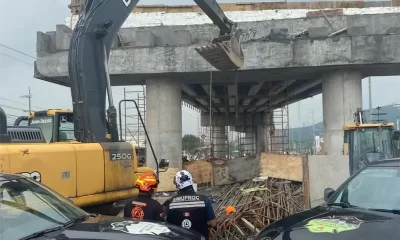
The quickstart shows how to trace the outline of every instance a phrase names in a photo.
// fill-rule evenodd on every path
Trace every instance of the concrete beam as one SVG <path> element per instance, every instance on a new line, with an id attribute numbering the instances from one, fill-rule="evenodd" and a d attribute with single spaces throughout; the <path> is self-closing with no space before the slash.
<path id="1" fill-rule="evenodd" d="M 219 107 L 216 105 L 221 105 L 221 103 L 220 99 L 216 98 L 217 96 L 213 88 L 211 87 L 212 106 L 214 108 L 221 112 L 225 112 L 225 110 L 223 107 Z M 210 95 L 210 85 L 204 84 L 201 85 L 204 90 L 208 96 L 205 97 L 207 97 L 207 101 L 205 100 L 201 100 L 202 104 L 209 107 L 210 105 L 209 101 Z M 207 102 L 207 104 L 203 104 L 206 102 Z"/>
<path id="2" fill-rule="evenodd" d="M 182 84 L 181 88 L 183 88 L 181 89 L 189 95 L 193 97 L 195 97 L 197 94 L 194 90 L 187 85 L 186 84 Z"/>
<path id="3" fill-rule="evenodd" d="M 308 91 L 306 91 L 296 96 L 291 98 L 285 99 L 285 101 L 280 101 L 278 104 L 270 106 L 267 106 L 257 109 L 257 112 L 272 111 L 279 108 L 286 106 L 305 99 L 308 98 L 310 98 L 314 96 L 322 93 L 322 86 L 320 86 L 315 89 Z"/>
<path id="4" fill-rule="evenodd" d="M 220 99 L 218 99 L 216 94 L 213 88 L 211 89 L 212 91 L 211 90 L 212 96 L 212 101 L 217 104 L 221 103 Z M 201 85 L 204 90 L 208 96 L 208 100 L 209 99 L 210 93 L 210 85 L 207 84 L 203 84 Z"/>
<path id="5" fill-rule="evenodd" d="M 265 120 L 266 116 L 265 113 L 256 113 L 252 114 L 238 113 L 238 117 L 236 119 L 236 114 L 234 113 L 228 113 L 228 115 L 221 113 L 216 113 L 212 115 L 212 125 L 215 126 L 248 126 L 265 125 Z M 210 120 L 209 113 L 202 112 L 201 115 L 201 126 L 210 126 Z"/>
<path id="6" fill-rule="evenodd" d="M 249 96 L 253 96 L 257 95 L 259 91 L 263 86 L 265 82 L 261 82 L 263 83 L 260 83 L 256 85 L 252 85 L 249 90 L 248 93 Z"/>
<path id="7" fill-rule="evenodd" d="M 287 99 L 289 99 L 310 89 L 321 84 L 322 83 L 322 79 L 317 79 L 319 80 L 312 80 L 306 83 L 305 83 L 298 87 L 292 90 L 290 90 L 284 98 L 277 99 L 273 101 L 272 100 L 272 105 L 277 105 Z"/>
<path id="8" fill-rule="evenodd" d="M 237 85 L 235 84 L 229 84 L 228 87 L 229 104 L 229 106 L 234 106 L 236 105 L 237 89 Z"/>
<path id="9" fill-rule="evenodd" d="M 258 112 L 263 111 L 262 109 L 269 108 L 267 107 L 261 106 L 263 105 L 269 100 L 280 93 L 285 89 L 291 85 L 297 80 L 293 79 L 292 80 L 284 81 L 278 84 L 273 86 L 268 92 L 267 97 L 261 99 L 256 102 L 255 107 L 250 108 L 248 111 L 251 112 L 255 111 Z"/>
<path id="10" fill-rule="evenodd" d="M 314 71 L 329 66 L 333 68 L 341 67 L 358 68 L 365 75 L 369 74 L 382 76 L 389 75 L 398 75 L 400 71 L 400 49 L 396 47 L 400 44 L 400 35 L 393 34 L 391 35 L 342 37 L 330 38 L 320 41 L 305 39 L 291 41 L 286 44 L 266 41 L 255 41 L 244 45 L 244 49 L 249 57 L 247 58 L 244 70 L 249 69 L 264 71 L 261 77 L 257 71 L 248 72 L 239 70 L 239 81 L 245 82 L 252 78 L 265 78 L 265 71 L 281 68 L 285 69 L 293 67 L 293 78 L 295 72 L 301 70 L 306 77 Z M 203 73 L 209 72 L 210 66 L 190 47 L 171 47 L 167 48 L 136 48 L 116 49 L 111 51 L 110 65 L 110 73 L 113 86 L 139 84 L 143 84 L 143 78 L 157 73 L 160 77 L 173 75 L 197 73 L 190 78 L 191 83 L 204 83 Z M 58 77 L 57 81 L 67 81 L 68 72 L 67 65 L 68 56 L 65 50 L 41 57 L 38 55 L 35 77 L 49 81 Z M 281 54 L 271 55 L 266 49 L 273 49 Z M 231 72 L 220 72 L 221 76 L 230 76 Z M 383 63 L 384 67 L 378 72 L 377 68 Z M 287 73 L 288 70 L 281 70 L 281 74 Z M 259 52 L 256 57 L 252 52 Z M 154 62 L 154 58 L 159 59 Z"/>
<path id="11" fill-rule="evenodd" d="M 276 85 L 272 87 L 268 93 L 269 96 L 275 96 L 279 94 L 285 89 L 287 88 L 297 80 L 293 79 L 292 80 L 284 81 L 279 84 Z"/>
<path id="12" fill-rule="evenodd" d="M 247 95 L 250 97 L 244 99 L 242 105 L 247 106 L 248 106 L 251 101 L 253 100 L 254 96 L 256 96 L 261 88 L 262 88 L 265 82 L 266 81 L 262 82 L 256 85 L 252 85 L 249 90 Z"/>

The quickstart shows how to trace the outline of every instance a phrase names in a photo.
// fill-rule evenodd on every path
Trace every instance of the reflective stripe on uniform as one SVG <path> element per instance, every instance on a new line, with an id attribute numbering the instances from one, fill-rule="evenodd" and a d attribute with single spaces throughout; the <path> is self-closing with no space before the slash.
<path id="1" fill-rule="evenodd" d="M 204 201 L 193 201 L 191 202 L 178 202 L 172 203 L 169 205 L 169 209 L 175 209 L 190 208 L 201 207 L 205 207 L 205 205 Z"/>
<path id="2" fill-rule="evenodd" d="M 142 202 L 132 201 L 132 204 L 135 205 L 143 206 L 147 206 L 147 203 Z"/>

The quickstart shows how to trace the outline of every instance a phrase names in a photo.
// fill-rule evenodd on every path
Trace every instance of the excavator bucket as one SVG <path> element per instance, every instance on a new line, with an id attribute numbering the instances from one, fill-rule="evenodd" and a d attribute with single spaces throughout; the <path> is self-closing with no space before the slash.
<path id="1" fill-rule="evenodd" d="M 244 57 L 240 40 L 241 35 L 240 31 L 235 31 L 233 35 L 229 36 L 231 38 L 223 37 L 214 38 L 208 45 L 195 48 L 196 51 L 207 61 L 217 69 L 221 71 L 236 70 L 244 66 Z"/>

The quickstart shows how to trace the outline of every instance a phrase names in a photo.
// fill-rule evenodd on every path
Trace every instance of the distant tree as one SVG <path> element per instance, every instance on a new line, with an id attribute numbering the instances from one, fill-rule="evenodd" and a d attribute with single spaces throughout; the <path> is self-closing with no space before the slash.
<path id="1" fill-rule="evenodd" d="M 183 136 L 182 141 L 182 146 L 183 150 L 190 151 L 191 151 L 197 148 L 201 147 L 201 139 L 195 135 L 187 134 Z"/>

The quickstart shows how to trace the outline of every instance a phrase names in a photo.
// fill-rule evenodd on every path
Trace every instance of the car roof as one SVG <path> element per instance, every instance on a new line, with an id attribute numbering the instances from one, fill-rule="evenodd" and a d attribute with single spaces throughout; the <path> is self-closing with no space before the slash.
<path id="1" fill-rule="evenodd" d="M 387 159 L 375 161 L 368 164 L 370 165 L 367 166 L 376 167 L 400 167 L 400 158 L 390 158 L 392 159 Z"/>
<path id="2" fill-rule="evenodd" d="M 23 178 L 23 176 L 21 175 L 6 173 L 0 173 L 0 181 L 14 180 L 17 179 Z"/>

